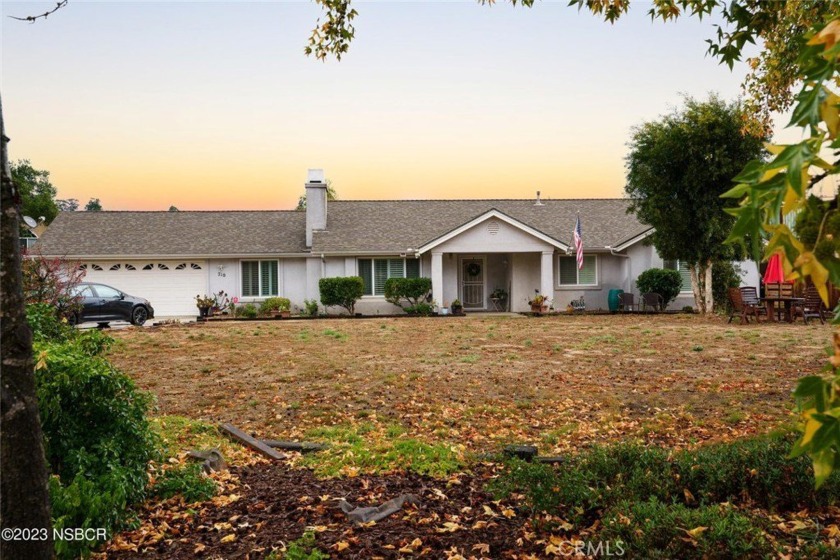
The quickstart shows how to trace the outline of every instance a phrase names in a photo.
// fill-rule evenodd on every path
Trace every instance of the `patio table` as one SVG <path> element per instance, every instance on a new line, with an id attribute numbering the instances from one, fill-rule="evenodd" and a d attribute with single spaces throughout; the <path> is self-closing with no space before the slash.
<path id="1" fill-rule="evenodd" d="M 789 323 L 793 323 L 793 316 L 792 309 L 794 303 L 804 303 L 804 298 L 781 296 L 772 296 L 762 298 L 766 305 L 769 321 L 776 322 L 776 303 L 784 303 L 785 309 L 785 320 Z"/>

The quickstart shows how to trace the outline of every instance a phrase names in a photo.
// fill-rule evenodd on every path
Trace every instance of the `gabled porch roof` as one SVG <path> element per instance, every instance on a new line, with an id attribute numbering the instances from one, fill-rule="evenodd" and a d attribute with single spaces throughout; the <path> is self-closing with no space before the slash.
<path id="1" fill-rule="evenodd" d="M 504 213 L 495 208 L 493 208 L 488 211 L 481 214 L 472 219 L 426 243 L 417 249 L 417 253 L 423 254 L 463 233 L 481 223 L 494 218 L 506 223 L 513 227 L 522 231 L 562 251 L 567 251 L 570 246 Z"/>

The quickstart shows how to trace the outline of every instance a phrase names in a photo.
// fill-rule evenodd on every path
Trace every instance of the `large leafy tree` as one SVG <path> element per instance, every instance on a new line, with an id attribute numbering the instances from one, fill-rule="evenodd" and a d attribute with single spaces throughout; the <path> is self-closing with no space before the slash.
<path id="1" fill-rule="evenodd" d="M 57 190 L 51 183 L 49 177 L 49 171 L 34 168 L 29 161 L 24 159 L 11 163 L 11 175 L 20 198 L 21 211 L 24 215 L 29 216 L 37 220 L 41 217 L 45 218 L 46 223 L 50 223 L 60 211 L 55 198 Z"/>
<path id="2" fill-rule="evenodd" d="M 723 211 L 724 205 L 733 203 L 719 197 L 731 188 L 733 177 L 751 160 L 760 156 L 762 150 L 761 139 L 743 131 L 743 112 L 739 103 L 728 103 L 713 94 L 706 102 L 686 97 L 684 107 L 654 121 L 644 123 L 634 129 L 627 158 L 627 178 L 626 193 L 632 199 L 629 211 L 635 213 L 640 221 L 656 228 L 650 239 L 663 259 L 684 261 L 689 265 L 696 307 L 705 313 L 713 310 L 712 280 L 713 261 L 728 257 L 732 248 L 724 245 L 735 219 Z"/>

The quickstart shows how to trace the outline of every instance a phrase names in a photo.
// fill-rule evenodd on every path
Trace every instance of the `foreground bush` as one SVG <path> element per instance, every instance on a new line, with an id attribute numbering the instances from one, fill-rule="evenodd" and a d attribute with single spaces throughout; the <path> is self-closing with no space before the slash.
<path id="1" fill-rule="evenodd" d="M 620 541 L 625 552 L 629 558 L 663 559 L 716 558 L 751 558 L 774 557 L 774 549 L 751 519 L 727 505 L 706 506 L 694 509 L 677 504 L 666 504 L 652 497 L 649 501 L 635 502 L 622 502 L 609 512 L 604 519 L 604 528 L 598 538 L 614 542 Z"/>
<path id="2" fill-rule="evenodd" d="M 152 401 L 149 394 L 139 391 L 129 377 L 114 368 L 102 355 L 113 340 L 96 330 L 83 332 L 64 330 L 34 308 L 29 315 L 39 317 L 35 323 L 36 387 L 45 444 L 45 452 L 52 476 L 50 482 L 53 523 L 56 528 L 106 528 L 110 534 L 121 526 L 128 515 L 129 507 L 144 498 L 148 479 L 146 472 L 149 461 L 157 456 L 157 441 L 146 418 Z M 63 557 L 74 557 L 102 543 L 75 541 L 56 541 L 56 552 Z"/>
<path id="3" fill-rule="evenodd" d="M 167 470 L 158 479 L 151 490 L 153 496 L 160 499 L 167 499 L 180 494 L 187 503 L 202 502 L 210 499 L 216 494 L 217 488 L 213 480 L 203 474 L 201 464 L 193 463 L 181 467 Z"/>
<path id="4" fill-rule="evenodd" d="M 548 512 L 587 527 L 598 519 L 603 519 L 605 528 L 599 538 L 626 541 L 630 558 L 723 558 L 762 557 L 773 552 L 758 528 L 761 522 L 724 505 L 729 504 L 778 512 L 793 512 L 836 504 L 840 499 L 840 474 L 835 473 L 815 492 L 812 464 L 806 457 L 787 458 L 797 435 L 778 434 L 704 446 L 694 450 L 677 452 L 633 444 L 599 446 L 584 452 L 558 467 L 514 461 L 509 463 L 505 474 L 491 484 L 490 490 L 500 497 L 516 492 L 524 495 L 526 505 L 534 512 Z M 684 531 L 706 526 L 691 536 Z"/>
<path id="5" fill-rule="evenodd" d="M 355 304 L 364 295 L 364 280 L 360 277 L 333 277 L 319 279 L 319 287 L 321 303 L 326 307 L 337 306 L 346 309 L 351 316 L 355 313 Z"/>

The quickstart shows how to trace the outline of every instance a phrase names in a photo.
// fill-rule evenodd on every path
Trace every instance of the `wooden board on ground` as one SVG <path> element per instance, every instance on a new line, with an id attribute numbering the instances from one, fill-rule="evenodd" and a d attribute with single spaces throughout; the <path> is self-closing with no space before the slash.
<path id="1" fill-rule="evenodd" d="M 221 430 L 248 447 L 272 459 L 279 460 L 286 459 L 288 456 L 275 450 L 256 439 L 229 423 L 225 423 L 220 426 Z"/>
<path id="2" fill-rule="evenodd" d="M 296 442 L 276 440 L 263 440 L 261 441 L 270 447 L 293 451 L 298 451 L 302 453 L 315 452 L 325 450 L 329 448 L 329 445 L 309 442 Z"/>

